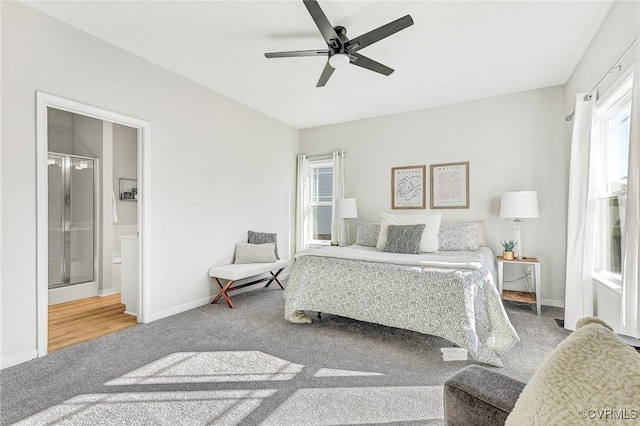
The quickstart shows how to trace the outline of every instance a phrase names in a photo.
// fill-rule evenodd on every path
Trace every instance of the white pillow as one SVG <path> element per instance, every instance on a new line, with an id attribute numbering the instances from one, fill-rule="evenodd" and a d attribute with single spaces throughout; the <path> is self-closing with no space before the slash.
<path id="1" fill-rule="evenodd" d="M 276 262 L 275 252 L 275 243 L 256 244 L 246 243 L 236 243 L 235 258 L 235 264 L 262 263 L 271 263 Z"/>
<path id="2" fill-rule="evenodd" d="M 388 230 L 389 225 L 405 225 L 426 224 L 422 236 L 420 246 L 420 252 L 436 252 L 438 249 L 438 237 L 442 213 L 428 214 L 391 214 L 383 213 L 380 228 L 380 233 L 376 248 L 383 251 L 387 244 Z"/>

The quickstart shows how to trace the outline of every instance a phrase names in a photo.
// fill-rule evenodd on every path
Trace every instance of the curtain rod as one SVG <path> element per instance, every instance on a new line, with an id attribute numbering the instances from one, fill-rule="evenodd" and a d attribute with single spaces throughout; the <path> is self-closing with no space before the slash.
<path id="1" fill-rule="evenodd" d="M 597 89 L 604 81 L 616 68 L 620 67 L 620 64 L 626 56 L 633 48 L 639 39 L 635 39 L 622 55 L 616 62 L 598 82 L 584 97 L 585 102 L 591 98 L 591 93 Z M 575 110 L 565 117 L 565 121 L 571 121 L 575 114 Z M 636 58 L 636 60 L 640 60 L 640 58 Z"/>
<path id="2" fill-rule="evenodd" d="M 333 154 L 331 153 L 326 153 L 328 154 L 307 155 L 307 158 L 310 159 L 318 160 L 321 159 L 331 159 L 333 158 Z M 340 151 L 341 154 L 339 155 L 346 155 L 346 151 Z"/>

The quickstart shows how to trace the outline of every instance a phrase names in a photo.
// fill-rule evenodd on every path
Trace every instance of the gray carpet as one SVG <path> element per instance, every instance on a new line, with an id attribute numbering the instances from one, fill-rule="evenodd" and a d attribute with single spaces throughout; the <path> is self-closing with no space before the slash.
<path id="1" fill-rule="evenodd" d="M 437 337 L 355 321 L 325 314 L 311 325 L 296 325 L 284 321 L 282 290 L 260 289 L 235 295 L 236 309 L 231 310 L 223 303 L 203 307 L 55 352 L 48 356 L 0 371 L 0 424 L 172 424 L 320 425 L 325 424 L 442 424 L 442 385 L 447 378 L 460 369 L 475 362 L 466 359 L 466 352 Z M 522 341 L 502 358 L 506 366 L 498 371 L 526 382 L 549 353 L 569 332 L 559 327 L 553 319 L 562 317 L 562 309 L 543 307 L 543 316 L 537 317 L 529 306 L 507 306 L 509 316 Z"/>

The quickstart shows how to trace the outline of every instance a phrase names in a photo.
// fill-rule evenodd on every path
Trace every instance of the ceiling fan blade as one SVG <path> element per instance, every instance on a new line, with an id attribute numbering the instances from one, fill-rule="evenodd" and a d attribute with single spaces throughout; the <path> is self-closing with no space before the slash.
<path id="1" fill-rule="evenodd" d="M 359 66 L 370 70 L 387 76 L 394 72 L 394 69 L 388 67 L 369 58 L 357 53 L 351 53 L 351 64 Z"/>
<path id="2" fill-rule="evenodd" d="M 328 61 L 327 61 L 316 87 L 324 87 L 327 82 L 334 71 L 335 69 L 330 65 Z"/>
<path id="3" fill-rule="evenodd" d="M 318 56 L 326 56 L 329 54 L 329 50 L 326 49 L 322 50 L 305 50 L 295 51 L 275 52 L 265 53 L 265 57 L 268 58 L 297 57 Z"/>
<path id="4" fill-rule="evenodd" d="M 352 52 L 354 52 L 368 46 L 410 26 L 414 23 L 410 15 L 405 16 L 380 27 L 348 41 L 344 46 Z"/>
<path id="5" fill-rule="evenodd" d="M 308 10 L 311 16 L 323 37 L 327 44 L 331 46 L 335 44 L 335 39 L 338 43 L 340 40 L 336 32 L 317 2 L 318 1 L 312 0 L 303 0 L 304 4 Z"/>

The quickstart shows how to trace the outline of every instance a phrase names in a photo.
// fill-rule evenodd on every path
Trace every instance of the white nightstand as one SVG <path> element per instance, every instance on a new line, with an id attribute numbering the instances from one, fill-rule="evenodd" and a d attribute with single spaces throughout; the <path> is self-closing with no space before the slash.
<path id="1" fill-rule="evenodd" d="M 507 260 L 501 256 L 497 256 L 498 270 L 497 274 L 498 284 L 498 290 L 502 298 L 502 299 L 535 304 L 537 315 L 541 315 L 540 278 L 540 262 L 535 258 L 528 257 L 519 259 Z M 504 264 L 517 264 L 531 266 L 531 281 L 534 288 L 534 292 L 522 291 L 503 290 Z"/>

